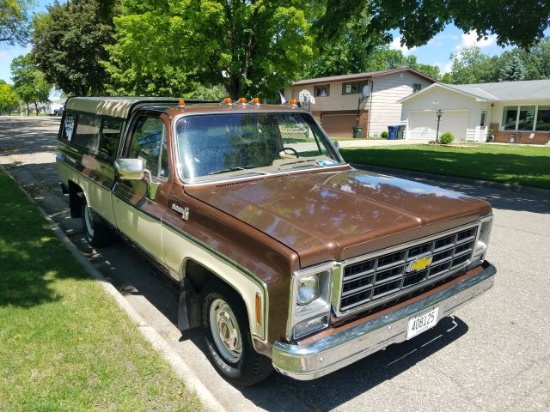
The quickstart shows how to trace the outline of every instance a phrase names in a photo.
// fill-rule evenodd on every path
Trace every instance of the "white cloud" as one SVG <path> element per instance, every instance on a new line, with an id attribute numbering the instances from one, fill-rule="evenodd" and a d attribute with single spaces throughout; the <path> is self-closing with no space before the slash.
<path id="1" fill-rule="evenodd" d="M 445 64 L 440 66 L 440 70 L 442 74 L 449 73 L 451 72 L 452 66 L 453 61 L 449 61 Z"/>
<path id="2" fill-rule="evenodd" d="M 399 37 L 394 37 L 394 38 L 391 44 L 389 45 L 390 49 L 395 50 L 399 50 L 404 54 L 402 55 L 408 56 L 413 51 L 417 48 L 415 47 L 414 47 L 410 49 L 405 46 L 401 44 L 402 37 L 401 36 Z"/>
<path id="3" fill-rule="evenodd" d="M 455 55 L 459 60 L 461 59 L 462 51 L 471 47 L 475 46 L 482 49 L 490 48 L 497 45 L 496 41 L 497 37 L 496 35 L 490 35 L 486 38 L 482 38 L 478 41 L 477 37 L 477 33 L 475 31 L 471 31 L 467 33 L 462 33 L 460 37 L 460 43 L 454 46 Z M 452 60 L 450 60 L 441 68 L 441 72 L 444 73 L 450 72 L 452 67 Z"/>
<path id="4" fill-rule="evenodd" d="M 476 46 L 481 49 L 497 45 L 496 42 L 497 35 L 490 35 L 486 38 L 481 38 L 478 42 L 477 37 L 477 33 L 474 31 L 469 31 L 471 32 L 461 34 L 461 43 L 455 46 L 455 50 L 459 52 L 464 49 L 474 46 Z"/>

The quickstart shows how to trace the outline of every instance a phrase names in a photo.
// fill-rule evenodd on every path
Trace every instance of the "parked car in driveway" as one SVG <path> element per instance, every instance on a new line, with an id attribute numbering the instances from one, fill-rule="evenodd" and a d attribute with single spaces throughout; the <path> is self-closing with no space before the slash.
<path id="1" fill-rule="evenodd" d="M 266 378 L 274 370 L 293 378 L 307 380 L 326 375 L 387 346 L 417 336 L 493 286 L 496 269 L 485 259 L 492 221 L 492 207 L 484 201 L 428 185 L 354 169 L 345 162 L 310 113 L 299 108 L 295 101 L 282 105 L 264 105 L 257 101 L 196 102 L 169 98 L 78 97 L 67 100 L 60 127 L 57 166 L 64 190 L 69 196 L 72 217 L 82 219 L 85 235 L 93 247 L 107 246 L 117 232 L 134 245 L 180 286 L 178 325 L 183 334 L 194 326 L 204 331 L 209 359 L 223 377 L 234 384 L 252 385 Z"/>

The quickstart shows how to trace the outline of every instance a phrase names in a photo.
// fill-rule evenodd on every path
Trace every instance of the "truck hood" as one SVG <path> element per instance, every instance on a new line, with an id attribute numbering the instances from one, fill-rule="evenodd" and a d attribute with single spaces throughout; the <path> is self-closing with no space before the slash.
<path id="1" fill-rule="evenodd" d="M 188 194 L 242 221 L 282 243 L 299 254 L 301 267 L 331 260 L 341 260 L 422 237 L 477 220 L 481 216 L 492 213 L 490 205 L 483 201 L 436 187 L 397 178 L 352 169 L 345 171 L 269 176 L 237 183 L 233 182 L 215 185 L 186 187 Z"/>

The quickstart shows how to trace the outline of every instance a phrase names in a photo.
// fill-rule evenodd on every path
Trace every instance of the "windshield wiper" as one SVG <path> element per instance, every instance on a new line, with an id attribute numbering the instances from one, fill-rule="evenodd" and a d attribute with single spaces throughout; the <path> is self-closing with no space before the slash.
<path id="1" fill-rule="evenodd" d="M 295 165 L 304 163 L 308 163 L 311 164 L 315 162 L 315 160 L 309 159 L 305 160 L 299 160 L 291 162 L 283 163 L 280 166 L 279 164 L 279 168 L 281 167 Z"/>
<path id="2" fill-rule="evenodd" d="M 234 167 L 220 170 L 208 173 L 210 174 L 208 175 L 213 175 L 231 172 L 235 171 L 239 171 L 251 169 L 258 167 L 254 165 L 247 165 L 249 166 L 241 167 Z M 257 172 L 255 173 L 264 174 L 261 172 Z"/>

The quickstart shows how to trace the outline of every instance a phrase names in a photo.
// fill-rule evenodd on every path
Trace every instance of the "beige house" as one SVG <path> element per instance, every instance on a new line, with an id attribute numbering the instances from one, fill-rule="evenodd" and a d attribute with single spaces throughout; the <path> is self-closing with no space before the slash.
<path id="1" fill-rule="evenodd" d="M 297 98 L 303 107 L 310 110 L 331 137 L 372 137 L 379 136 L 381 132 L 388 131 L 388 126 L 401 124 L 401 99 L 420 91 L 433 84 L 435 80 L 423 74 L 411 69 L 395 69 L 382 71 L 302 80 L 296 82 L 290 87 L 285 90 L 285 99 Z M 355 127 L 361 127 L 360 131 L 353 133 Z M 363 92 L 368 95 L 363 99 Z"/>

